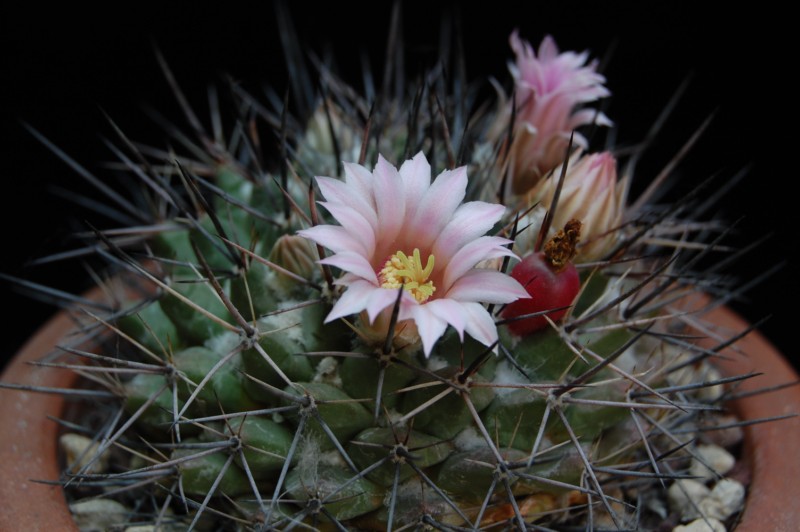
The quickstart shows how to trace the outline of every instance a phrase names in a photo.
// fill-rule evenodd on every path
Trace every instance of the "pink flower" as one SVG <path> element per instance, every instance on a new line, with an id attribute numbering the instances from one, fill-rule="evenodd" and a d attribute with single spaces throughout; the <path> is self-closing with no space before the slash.
<path id="1" fill-rule="evenodd" d="M 588 124 L 611 125 L 607 117 L 593 108 L 580 108 L 584 104 L 595 101 L 610 94 L 604 86 L 605 77 L 596 72 L 596 60 L 587 65 L 588 53 L 560 52 L 551 36 L 545 36 L 537 54 L 528 42 L 520 39 L 515 30 L 510 37 L 510 44 L 516 55 L 516 63 L 509 66 L 515 81 L 516 121 L 515 136 L 509 155 L 512 172 L 512 193 L 522 194 L 535 185 L 542 176 L 563 162 L 571 131 Z M 576 132 L 575 145 L 586 147 L 586 139 Z"/>
<path id="2" fill-rule="evenodd" d="M 320 262 L 338 268 L 346 272 L 335 282 L 346 288 L 327 317 L 327 321 L 365 311 L 371 323 L 383 312 L 390 312 L 403 286 L 398 320 L 410 320 L 416 325 L 426 357 L 449 325 L 454 327 L 462 339 L 465 332 L 485 345 L 491 345 L 497 338 L 496 324 L 482 303 L 504 304 L 528 295 L 517 281 L 499 271 L 474 267 L 480 262 L 515 255 L 505 246 L 511 242 L 503 238 L 483 235 L 503 216 L 505 207 L 480 201 L 462 203 L 466 193 L 467 176 L 465 167 L 443 172 L 432 182 L 430 165 L 421 152 L 397 169 L 380 156 L 373 173 L 359 164 L 345 163 L 345 181 L 326 177 L 316 177 L 317 183 L 326 201 L 320 202 L 341 225 L 320 225 L 298 232 L 334 253 Z"/>

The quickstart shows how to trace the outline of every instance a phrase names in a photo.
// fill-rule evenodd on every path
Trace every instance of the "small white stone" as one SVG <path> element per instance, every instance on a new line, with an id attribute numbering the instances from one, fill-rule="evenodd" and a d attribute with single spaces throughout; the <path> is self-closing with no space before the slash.
<path id="1" fill-rule="evenodd" d="M 719 521 L 712 518 L 705 519 L 697 519 L 686 525 L 680 525 L 672 529 L 672 532 L 727 532 L 725 526 Z"/>
<path id="2" fill-rule="evenodd" d="M 102 473 L 106 470 L 108 463 L 108 454 L 104 452 L 95 460 L 96 455 L 99 448 L 99 444 L 82 435 L 72 433 L 62 434 L 59 440 L 60 445 L 66 456 L 68 464 L 71 465 L 73 472 L 77 472 L 93 460 L 92 465 L 84 472 L 90 474 L 97 474 Z"/>
<path id="3" fill-rule="evenodd" d="M 171 523 L 167 524 L 163 524 L 159 526 L 151 525 L 135 525 L 126 527 L 124 532 L 179 532 L 186 529 L 186 522 L 182 525 L 175 523 Z M 196 525 L 194 530 L 204 530 L 201 525 Z"/>
<path id="4" fill-rule="evenodd" d="M 699 445 L 695 450 L 696 457 L 692 458 L 689 472 L 692 476 L 696 476 L 700 480 L 709 480 L 716 477 L 711 469 L 720 475 L 724 475 L 732 469 L 735 464 L 735 457 L 723 448 L 713 444 L 711 445 Z"/>
<path id="5" fill-rule="evenodd" d="M 120 503 L 116 501 L 108 499 L 92 499 L 90 500 L 80 501 L 70 504 L 70 509 L 73 514 L 74 519 L 81 532 L 105 531 L 111 527 L 126 522 L 131 513 L 130 510 Z"/>
<path id="6" fill-rule="evenodd" d="M 181 530 L 185 530 L 186 526 L 180 526 L 177 524 L 173 524 L 162 524 L 157 527 L 154 525 L 137 525 L 126 527 L 123 532 L 177 532 Z"/>
<path id="7" fill-rule="evenodd" d="M 723 479 L 716 483 L 709 496 L 700 502 L 699 508 L 704 516 L 721 520 L 725 520 L 743 507 L 745 493 L 745 489 L 743 485 L 735 480 L 727 479 Z"/>
<path id="8" fill-rule="evenodd" d="M 673 483 L 668 490 L 668 498 L 671 509 L 680 514 L 683 521 L 696 518 L 701 516 L 698 510 L 699 504 L 712 492 L 705 485 L 695 480 L 689 479 L 681 479 Z"/>
<path id="9" fill-rule="evenodd" d="M 713 430 L 706 430 L 703 435 L 706 442 L 717 445 L 723 448 L 730 449 L 742 442 L 744 433 L 742 427 L 735 425 L 740 421 L 735 415 L 718 412 L 711 415 L 703 416 L 698 425 L 698 428 L 715 429 Z M 727 428 L 718 429 L 723 425 Z"/>
<path id="10" fill-rule="evenodd" d="M 651 496 L 645 495 L 644 503 L 646 508 L 650 511 L 659 516 L 662 520 L 666 519 L 668 515 L 668 511 L 665 502 L 662 497 L 657 495 Z"/>
<path id="11" fill-rule="evenodd" d="M 725 386 L 720 384 L 717 385 L 704 387 L 699 390 L 699 397 L 704 400 L 712 403 L 720 399 L 725 392 Z M 703 379 L 706 382 L 713 382 L 722 379 L 722 374 L 717 368 L 705 363 Z"/>

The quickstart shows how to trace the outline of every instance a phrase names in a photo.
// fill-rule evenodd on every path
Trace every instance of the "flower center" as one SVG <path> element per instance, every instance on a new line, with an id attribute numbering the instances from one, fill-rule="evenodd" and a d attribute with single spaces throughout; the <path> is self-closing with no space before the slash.
<path id="1" fill-rule="evenodd" d="M 434 256 L 430 254 L 423 269 L 419 248 L 415 248 L 411 258 L 402 251 L 398 251 L 387 259 L 378 275 L 382 288 L 396 289 L 402 287 L 413 295 L 417 302 L 423 303 L 437 290 L 432 281 L 428 280 L 434 268 Z"/>

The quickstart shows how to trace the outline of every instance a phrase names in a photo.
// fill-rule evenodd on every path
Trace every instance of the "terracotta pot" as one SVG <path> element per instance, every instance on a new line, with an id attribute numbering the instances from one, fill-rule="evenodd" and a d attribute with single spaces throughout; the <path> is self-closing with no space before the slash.
<path id="1" fill-rule="evenodd" d="M 0 424 L 6 432 L 0 451 L 0 531 L 77 531 L 60 487 L 36 483 L 33 479 L 58 479 L 60 472 L 57 456 L 57 425 L 45 416 L 61 416 L 65 400 L 59 395 L 0 389 Z M 753 464 L 752 480 L 739 530 L 795 531 L 800 520 L 800 505 L 795 503 L 800 475 L 800 417 L 750 426 L 745 429 L 745 458 Z M 42 359 L 75 325 L 63 311 L 46 323 L 20 351 L 1 376 L 3 382 L 62 388 L 70 387 L 76 378 L 73 372 L 49 368 L 34 368 L 26 362 Z M 743 382 L 740 388 L 741 392 L 797 381 L 798 376 L 780 354 L 763 336 L 754 331 L 722 353 L 729 358 L 717 363 L 726 376 L 756 371 L 765 375 Z M 733 406 L 743 419 L 754 419 L 800 412 L 800 386 L 795 386 L 737 401 Z M 748 323 L 727 308 L 721 307 L 704 316 L 728 333 L 745 329 Z"/>
<path id="2" fill-rule="evenodd" d="M 737 530 L 751 531 L 795 532 L 800 524 L 800 507 L 797 503 L 800 483 L 800 416 L 788 419 L 751 425 L 745 429 L 744 458 L 750 463 L 752 478 L 748 491 L 745 510 Z M 735 401 L 733 407 L 741 419 L 750 420 L 796 414 L 800 415 L 800 380 L 793 368 L 771 343 L 757 331 L 753 331 L 719 354 L 723 355 L 713 361 L 724 375 L 731 376 L 755 372 L 763 374 L 739 383 L 736 394 L 741 394 L 788 383 L 796 385 L 771 392 L 754 395 Z M 726 307 L 719 307 L 703 315 L 703 321 L 714 323 L 724 337 L 743 331 L 749 326 L 748 322 Z M 698 343 L 706 347 L 714 347 L 715 341 L 705 340 Z M 700 303 L 708 302 L 707 297 L 698 295 Z"/>
<path id="3" fill-rule="evenodd" d="M 59 479 L 61 471 L 57 458 L 58 425 L 46 416 L 61 416 L 66 401 L 60 394 L 48 394 L 25 391 L 0 389 L 0 425 L 5 433 L 0 444 L 0 504 L 3 509 L 0 513 L 0 531 L 7 532 L 22 530 L 34 532 L 77 531 L 61 487 L 32 481 Z M 74 328 L 75 323 L 66 312 L 59 312 L 37 331 L 20 350 L 6 368 L 0 378 L 1 382 L 45 387 L 70 388 L 77 379 L 77 374 L 68 370 L 30 366 L 29 362 L 43 359 Z"/>

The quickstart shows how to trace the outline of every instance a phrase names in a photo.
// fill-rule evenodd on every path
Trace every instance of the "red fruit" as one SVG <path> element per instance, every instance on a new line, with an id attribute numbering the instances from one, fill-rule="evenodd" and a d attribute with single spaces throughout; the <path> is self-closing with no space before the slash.
<path id="1" fill-rule="evenodd" d="M 559 270 L 552 266 L 544 252 L 538 252 L 527 256 L 513 268 L 511 275 L 530 293 L 531 299 L 520 299 L 507 305 L 502 312 L 502 318 L 511 318 L 571 305 L 580 290 L 579 276 L 574 265 L 569 261 Z M 525 336 L 549 326 L 543 314 L 535 317 L 510 322 L 506 325 L 512 333 L 518 336 Z M 546 313 L 551 320 L 558 321 L 565 315 L 568 308 Z"/>

